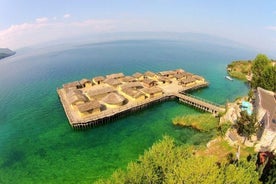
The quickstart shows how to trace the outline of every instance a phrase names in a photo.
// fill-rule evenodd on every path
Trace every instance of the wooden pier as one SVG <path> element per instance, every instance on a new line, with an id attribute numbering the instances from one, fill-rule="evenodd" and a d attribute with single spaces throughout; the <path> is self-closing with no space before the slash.
<path id="1" fill-rule="evenodd" d="M 180 99 L 178 100 L 186 104 L 190 105 L 194 107 L 213 114 L 216 115 L 218 115 L 219 112 L 224 112 L 225 110 L 225 108 L 223 106 L 216 104 L 212 102 L 210 102 L 201 98 L 193 96 L 189 94 L 183 94 L 179 93 L 174 95 Z"/>
<path id="2" fill-rule="evenodd" d="M 166 83 L 164 78 L 160 79 L 149 72 L 147 74 L 152 76 L 156 80 L 151 80 L 158 82 L 158 78 L 163 83 L 159 82 L 158 87 L 148 87 L 147 84 L 151 85 L 151 81 L 147 79 L 141 87 L 139 83 L 122 82 L 122 84 L 113 88 L 102 86 L 104 92 L 107 93 L 104 97 L 99 97 L 100 92 L 94 90 L 95 87 L 90 86 L 98 85 L 98 87 L 105 84 L 89 84 L 89 87 L 86 87 L 80 83 L 74 81 L 73 90 L 72 87 L 72 83 L 66 85 L 62 88 L 56 89 L 70 124 L 73 128 L 81 130 L 105 124 L 132 113 L 148 107 L 154 104 L 173 99 L 176 99 L 183 103 L 187 104 L 204 111 L 218 115 L 219 112 L 225 111 L 224 107 L 188 94 L 185 92 L 197 89 L 207 87 L 208 83 L 202 77 L 193 75 L 195 80 L 189 78 L 181 83 L 176 79 L 172 77 L 170 78 L 170 82 Z M 106 101 L 108 94 L 110 98 L 110 94 L 112 94 L 112 98 L 119 98 L 116 100 L 122 100 L 125 96 L 126 104 L 121 103 L 115 107 L 109 104 L 103 105 Z M 130 94 L 125 88 L 126 86 L 137 92 L 141 96 L 144 98 L 139 100 L 136 94 L 135 96 L 138 100 L 133 99 L 125 93 Z M 86 113 L 83 105 L 94 103 L 94 108 L 88 106 Z M 89 96 L 89 90 L 93 89 L 93 96 L 94 97 Z M 133 86 L 137 87 L 138 85 L 139 90 L 133 89 Z M 163 72 L 166 76 L 170 74 L 169 72 Z M 116 90 L 116 95 L 113 94 L 113 90 Z M 129 76 L 127 80 L 133 80 Z M 94 102 L 97 96 L 98 102 Z M 189 72 L 187 75 L 192 76 Z M 73 93 L 71 92 L 77 90 L 78 91 Z M 120 77 L 124 74 L 120 73 Z M 122 81 L 126 81 L 124 77 Z M 103 106 L 106 109 L 102 110 Z M 189 85 L 186 84 L 190 81 Z M 112 76 L 116 76 L 114 73 Z M 70 88 L 66 87 L 70 85 Z M 114 102 L 114 99 L 110 100 Z M 144 82 L 140 80 L 139 82 Z M 75 85 L 80 85 L 76 87 Z"/>

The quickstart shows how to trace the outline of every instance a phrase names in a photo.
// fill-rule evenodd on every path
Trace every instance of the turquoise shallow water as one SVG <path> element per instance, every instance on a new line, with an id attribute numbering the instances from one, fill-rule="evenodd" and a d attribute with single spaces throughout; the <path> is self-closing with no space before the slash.
<path id="1" fill-rule="evenodd" d="M 60 48 L 56 50 L 38 50 L 19 52 L 15 56 L 0 61 L 0 183 L 90 183 L 102 177 L 108 177 L 116 168 L 125 168 L 128 162 L 134 160 L 155 142 L 164 135 L 169 135 L 175 138 L 180 144 L 198 144 L 208 141 L 208 135 L 200 133 L 190 129 L 174 127 L 171 122 L 172 118 L 180 115 L 201 113 L 189 107 L 174 101 L 159 104 L 101 127 L 82 132 L 73 131 L 69 126 L 56 92 L 56 88 L 67 82 L 118 72 L 129 74 L 137 72 L 154 71 L 159 71 L 180 68 L 204 76 L 210 83 L 210 87 L 193 93 L 193 94 L 221 104 L 234 99 L 238 96 L 246 94 L 248 89 L 245 84 L 236 80 L 232 82 L 224 79 L 226 74 L 225 67 L 230 61 L 242 58 L 251 58 L 256 55 L 252 52 L 205 43 L 147 40 L 149 41 L 123 41 L 77 46 L 64 49 Z"/>

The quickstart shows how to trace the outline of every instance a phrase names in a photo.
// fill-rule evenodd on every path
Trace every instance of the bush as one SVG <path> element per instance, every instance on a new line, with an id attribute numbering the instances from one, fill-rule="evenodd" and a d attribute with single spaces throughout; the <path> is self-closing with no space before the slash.
<path id="1" fill-rule="evenodd" d="M 204 156 L 199 156 L 193 155 L 194 150 L 190 147 L 176 146 L 173 139 L 166 136 L 163 140 L 156 143 L 147 151 L 145 151 L 144 155 L 139 158 L 137 162 L 131 162 L 128 166 L 126 171 L 117 170 L 110 179 L 97 181 L 97 183 L 112 183 L 116 184 L 131 183 L 200 183 L 216 183 L 220 184 L 227 183 L 259 183 L 258 178 L 258 174 L 255 170 L 255 162 L 243 160 L 240 161 L 236 164 L 232 164 L 228 162 L 219 163 L 217 158 L 208 155 Z"/>
<path id="2" fill-rule="evenodd" d="M 203 113 L 205 114 L 195 115 L 190 115 L 179 117 L 174 118 L 173 120 L 173 124 L 176 125 L 191 127 L 196 129 L 200 131 L 206 132 L 209 131 L 216 130 L 216 129 L 218 125 L 218 119 L 213 116 L 214 115 L 207 113 Z"/>

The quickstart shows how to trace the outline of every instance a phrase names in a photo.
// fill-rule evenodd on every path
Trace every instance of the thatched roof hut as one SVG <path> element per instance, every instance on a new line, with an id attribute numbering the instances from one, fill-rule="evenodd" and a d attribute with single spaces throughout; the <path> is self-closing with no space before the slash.
<path id="1" fill-rule="evenodd" d="M 135 82 L 138 80 L 132 76 L 126 76 L 121 79 L 123 82 Z"/>
<path id="2" fill-rule="evenodd" d="M 76 89 L 81 87 L 81 83 L 80 85 L 79 81 L 73 81 L 75 82 L 72 82 L 64 84 L 63 83 L 63 87 L 66 93 L 67 93 L 72 89 Z"/>
<path id="3" fill-rule="evenodd" d="M 68 99 L 70 104 L 74 105 L 84 103 L 88 101 L 87 97 L 83 95 L 73 95 L 68 98 L 70 99 Z"/>
<path id="4" fill-rule="evenodd" d="M 91 80 L 85 78 L 79 81 L 79 82 L 82 87 L 86 87 L 88 85 L 92 86 L 90 85 L 92 84 Z"/>
<path id="5" fill-rule="evenodd" d="M 82 103 L 88 102 L 89 99 L 79 90 L 75 89 L 76 90 L 70 90 L 67 94 L 67 98 L 70 104 L 74 105 Z"/>
<path id="6" fill-rule="evenodd" d="M 96 76 L 98 77 L 95 77 L 91 80 L 96 84 L 101 84 L 105 79 L 105 77 L 101 76 Z"/>
<path id="7" fill-rule="evenodd" d="M 108 78 L 104 80 L 104 83 L 108 84 L 114 87 L 116 87 L 121 84 L 121 81 L 117 79 L 112 78 Z"/>
<path id="8" fill-rule="evenodd" d="M 184 74 L 186 78 L 189 78 L 193 76 L 194 74 L 187 72 L 182 73 Z"/>
<path id="9" fill-rule="evenodd" d="M 146 71 L 148 72 L 145 72 L 144 76 L 145 74 L 145 77 L 150 77 L 151 78 L 155 77 L 156 74 L 150 71 Z"/>
<path id="10" fill-rule="evenodd" d="M 192 84 L 192 83 L 196 82 L 196 79 L 192 77 L 188 77 L 190 78 L 183 79 L 179 81 L 179 84 L 186 85 Z"/>
<path id="11" fill-rule="evenodd" d="M 181 69 L 177 69 L 175 70 L 177 74 L 181 73 L 185 73 L 185 70 Z"/>
<path id="12" fill-rule="evenodd" d="M 144 100 L 145 96 L 142 92 L 141 92 L 137 90 L 129 88 L 127 88 L 121 91 L 125 92 L 124 93 L 134 99 L 139 99 L 137 98 L 143 97 Z"/>
<path id="13" fill-rule="evenodd" d="M 66 95 L 69 96 L 71 96 L 77 94 L 83 94 L 83 92 L 82 91 L 78 89 L 71 88 L 67 91 Z"/>
<path id="14" fill-rule="evenodd" d="M 147 88 L 143 88 L 141 91 L 146 94 L 150 96 L 155 96 L 157 94 L 162 94 L 163 92 L 164 91 L 160 88 L 155 86 L 156 87 Z"/>
<path id="15" fill-rule="evenodd" d="M 96 110 L 100 109 L 101 105 L 100 104 L 97 100 L 92 100 L 94 101 L 90 101 L 82 104 L 77 105 L 78 110 L 82 113 L 86 112 L 90 112 L 96 109 L 98 109 Z"/>
<path id="16" fill-rule="evenodd" d="M 138 72 L 134 73 L 133 75 L 131 75 L 137 79 L 141 79 L 143 76 L 144 75 Z"/>
<path id="17" fill-rule="evenodd" d="M 141 82 L 132 82 L 128 83 L 121 85 L 121 89 L 131 88 L 135 89 L 139 89 L 143 88 L 143 86 Z"/>
<path id="18" fill-rule="evenodd" d="M 169 77 L 158 76 L 158 81 L 164 84 L 167 83 L 172 83 L 172 82 Z"/>
<path id="19" fill-rule="evenodd" d="M 98 96 L 103 96 L 107 94 L 115 91 L 112 87 L 108 86 L 94 86 L 89 90 L 87 91 L 87 95 L 88 95 L 90 99 L 100 97 Z"/>
<path id="20" fill-rule="evenodd" d="M 110 105 L 123 105 L 124 101 L 125 103 L 126 98 L 121 95 L 117 94 L 119 93 L 112 92 L 102 99 L 102 103 L 103 102 Z"/>
<path id="21" fill-rule="evenodd" d="M 73 82 L 68 83 L 64 84 L 63 83 L 63 88 L 67 88 L 78 87 L 76 86 L 80 85 L 79 81 L 75 81 Z"/>
<path id="22" fill-rule="evenodd" d="M 125 77 L 124 76 L 124 74 L 122 73 L 116 73 L 114 74 L 106 75 L 106 78 L 109 79 L 117 79 Z"/>
<path id="23" fill-rule="evenodd" d="M 167 71 L 163 71 L 158 73 L 162 76 L 169 77 L 173 77 L 176 73 L 176 71 L 171 70 Z"/>
<path id="24" fill-rule="evenodd" d="M 155 86 L 157 85 L 157 81 L 147 78 L 143 80 L 143 82 L 146 87 L 150 87 Z"/>
<path id="25" fill-rule="evenodd" d="M 177 73 L 173 76 L 178 80 L 179 80 L 187 76 L 184 75 L 186 74 L 184 73 Z"/>

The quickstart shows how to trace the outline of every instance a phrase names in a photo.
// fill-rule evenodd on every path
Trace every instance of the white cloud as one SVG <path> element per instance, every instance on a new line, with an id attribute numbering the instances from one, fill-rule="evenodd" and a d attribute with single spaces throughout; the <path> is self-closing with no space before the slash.
<path id="1" fill-rule="evenodd" d="M 37 18 L 35 22 L 29 23 L 24 23 L 10 26 L 9 28 L 4 30 L 0 30 L 0 47 L 7 47 L 13 49 L 21 48 L 22 47 L 29 46 L 45 42 L 48 42 L 60 39 L 68 39 L 73 37 L 95 33 L 108 32 L 112 31 L 117 30 L 117 25 L 118 21 L 106 19 L 89 19 L 84 21 L 74 22 L 63 22 L 55 20 L 51 20 L 45 17 L 41 18 Z"/>
<path id="2" fill-rule="evenodd" d="M 66 14 L 62 17 L 65 18 L 70 18 L 72 16 L 70 14 Z"/>
<path id="3" fill-rule="evenodd" d="M 37 18 L 36 21 L 38 23 L 44 23 L 48 21 L 48 18 L 46 17 L 39 17 L 41 18 Z"/>
<path id="4" fill-rule="evenodd" d="M 30 46 L 46 42 L 49 42 L 59 40 L 72 40 L 77 37 L 84 36 L 88 36 L 91 40 L 91 35 L 95 33 L 125 32 L 140 31 L 153 31 L 150 29 L 148 30 L 149 24 L 148 20 L 132 19 L 122 19 L 118 20 L 114 19 L 90 19 L 79 21 L 70 21 L 70 19 L 58 19 L 55 17 L 50 18 L 44 17 L 40 17 L 42 18 L 37 18 L 34 22 L 24 23 L 16 25 L 13 25 L 8 28 L 4 30 L 0 30 L 0 48 L 7 47 L 13 49 L 17 49 L 23 47 Z"/>

